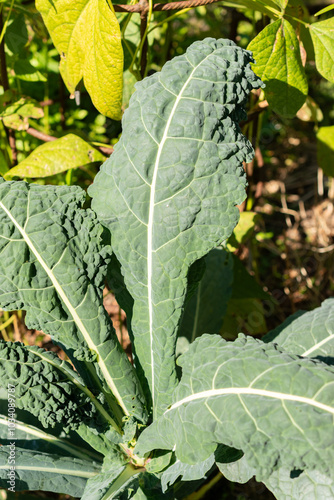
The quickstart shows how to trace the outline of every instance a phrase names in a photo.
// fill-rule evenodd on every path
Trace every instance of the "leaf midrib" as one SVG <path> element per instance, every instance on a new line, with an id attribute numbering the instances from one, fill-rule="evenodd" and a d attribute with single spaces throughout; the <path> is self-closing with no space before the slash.
<path id="1" fill-rule="evenodd" d="M 58 294 L 66 306 L 79 330 L 82 334 L 89 348 L 98 353 L 98 358 L 97 363 L 98 363 L 106 381 L 116 399 L 126 415 L 130 414 L 126 407 L 116 386 L 107 368 L 103 359 L 99 354 L 99 347 L 95 345 L 75 309 L 71 303 L 57 279 L 36 248 L 25 230 L 16 220 L 8 208 L 0 201 L 0 206 L 15 226 L 18 229 L 27 245 L 33 253 L 51 281 Z M 29 217 L 27 212 L 27 218 L 26 225 Z"/>
<path id="2" fill-rule="evenodd" d="M 310 405 L 334 415 L 334 408 L 314 400 L 315 399 L 295 395 L 260 389 L 254 389 L 247 387 L 232 387 L 234 388 L 213 389 L 196 393 L 195 393 L 180 400 L 170 406 L 171 407 L 164 412 L 164 415 L 173 410 L 185 404 L 201 399 L 207 399 L 213 397 L 228 395 L 254 395 L 267 397 L 284 401 L 290 401 L 302 403 Z"/>
<path id="3" fill-rule="evenodd" d="M 157 177 L 161 154 L 168 135 L 169 128 L 177 107 L 182 97 L 184 91 L 191 80 L 194 73 L 201 64 L 214 54 L 214 51 L 209 54 L 195 66 L 184 84 L 176 99 L 166 124 L 164 132 L 159 146 L 153 172 L 150 194 L 149 211 L 147 230 L 147 272 L 148 294 L 149 323 L 151 368 L 151 385 L 153 409 L 155 413 L 155 385 L 154 362 L 153 339 L 153 312 L 152 289 L 153 265 L 153 261 L 152 257 L 153 253 L 153 226 L 154 218 L 155 196 Z"/>
<path id="4" fill-rule="evenodd" d="M 98 472 L 83 471 L 79 470 L 62 468 L 36 466 L 24 465 L 15 464 L 15 470 L 19 470 L 36 471 L 52 473 L 58 474 L 64 476 L 68 475 L 73 476 L 85 478 L 92 478 L 98 474 Z M 9 468 L 8 464 L 0 465 L 0 470 L 5 470 Z"/>

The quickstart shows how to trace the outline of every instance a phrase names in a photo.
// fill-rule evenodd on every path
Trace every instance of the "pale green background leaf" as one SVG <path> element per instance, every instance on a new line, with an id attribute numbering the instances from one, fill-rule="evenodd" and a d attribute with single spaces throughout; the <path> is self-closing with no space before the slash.
<path id="1" fill-rule="evenodd" d="M 256 64 L 253 66 L 254 70 L 260 77 L 266 85 L 265 90 L 265 94 L 268 101 L 273 110 L 282 116 L 293 117 L 304 103 L 308 92 L 308 83 L 302 63 L 300 53 L 299 43 L 293 26 L 285 19 L 280 19 L 266 26 L 251 42 L 247 48 L 252 51 Z"/>
<path id="2" fill-rule="evenodd" d="M 73 94 L 82 77 L 85 86 L 91 97 L 93 103 L 99 112 L 115 120 L 119 120 L 121 116 L 123 68 L 123 53 L 119 25 L 114 12 L 109 7 L 107 1 L 93 0 L 79 0 L 72 2 L 65 0 L 36 0 L 36 7 L 40 11 L 54 43 L 61 57 L 60 70 L 68 90 Z"/>
<path id="3" fill-rule="evenodd" d="M 317 159 L 319 165 L 327 176 L 334 177 L 334 125 L 330 126 L 320 127 L 317 132 Z"/>
<path id="4" fill-rule="evenodd" d="M 330 81 L 334 83 L 334 17 L 329 18 L 329 19 L 311 24 L 310 29 L 315 51 L 315 60 L 316 66 L 320 74 Z"/>
<path id="5" fill-rule="evenodd" d="M 105 159 L 104 155 L 79 137 L 73 134 L 69 134 L 57 140 L 48 142 L 38 147 L 25 159 L 16 166 L 11 169 L 4 177 L 9 180 L 16 176 L 23 178 L 38 178 L 50 176 L 75 168 L 86 165 L 92 162 L 97 161 L 101 162 Z"/>

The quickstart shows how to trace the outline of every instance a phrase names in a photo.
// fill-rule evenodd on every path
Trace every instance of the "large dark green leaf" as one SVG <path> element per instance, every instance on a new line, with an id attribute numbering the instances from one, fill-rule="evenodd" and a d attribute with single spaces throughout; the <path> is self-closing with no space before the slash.
<path id="1" fill-rule="evenodd" d="M 143 453 L 153 449 L 173 449 L 178 459 L 185 463 L 194 464 L 206 459 L 216 448 L 219 442 L 243 451 L 249 466 L 255 469 L 259 480 L 265 479 L 283 465 L 289 469 L 315 469 L 324 474 L 334 474 L 334 433 L 333 426 L 334 404 L 333 392 L 334 382 L 334 369 L 321 362 L 295 356 L 282 351 L 274 344 L 268 344 L 242 335 L 234 342 L 226 342 L 218 336 L 204 335 L 197 339 L 180 359 L 182 370 L 182 379 L 173 396 L 173 402 L 163 415 L 146 429 L 139 438 L 137 450 Z"/>
<path id="2" fill-rule="evenodd" d="M 144 418 L 143 404 L 138 382 L 131 365 L 119 344 L 108 315 L 102 306 L 102 292 L 108 248 L 102 246 L 102 229 L 92 211 L 80 209 L 85 199 L 85 194 L 80 188 L 64 186 L 42 186 L 20 182 L 2 182 L 0 186 L 0 305 L 5 310 L 27 309 L 26 322 L 28 328 L 38 329 L 50 334 L 57 343 L 61 344 L 72 358 L 81 360 L 85 365 L 77 365 L 82 373 L 93 377 L 96 388 L 102 385 L 100 379 L 105 381 L 103 389 L 117 419 L 121 419 L 122 414 L 135 414 L 140 419 Z M 123 413 L 116 404 L 114 397 L 122 409 Z"/>
<path id="3" fill-rule="evenodd" d="M 261 82 L 250 69 L 251 55 L 230 41 L 209 39 L 191 45 L 185 54 L 166 64 L 161 72 L 155 74 L 136 85 L 136 90 L 124 115 L 122 139 L 116 145 L 114 153 L 102 168 L 89 192 L 93 197 L 93 207 L 100 219 L 111 231 L 113 249 L 122 267 L 126 286 L 134 301 L 132 324 L 137 362 L 143 369 L 152 395 L 154 415 L 160 414 L 169 403 L 171 393 L 176 384 L 175 361 L 176 335 L 186 292 L 188 268 L 196 261 L 229 237 L 238 220 L 239 213 L 236 207 L 245 197 L 245 178 L 242 163 L 254 157 L 252 147 L 241 133 L 236 121 L 245 116 L 243 106 L 251 89 L 260 87 Z"/>
<path id="4" fill-rule="evenodd" d="M 39 490 L 70 494 L 75 497 L 80 497 L 83 493 L 88 479 L 97 475 L 100 470 L 100 466 L 89 460 L 84 461 L 76 458 L 62 457 L 58 455 L 53 455 L 25 450 L 15 447 L 15 491 L 30 490 Z M 3 488 L 8 488 L 9 484 L 7 483 L 9 467 L 8 461 L 10 456 L 11 450 L 10 446 L 2 446 L 0 449 L 0 486 Z"/>

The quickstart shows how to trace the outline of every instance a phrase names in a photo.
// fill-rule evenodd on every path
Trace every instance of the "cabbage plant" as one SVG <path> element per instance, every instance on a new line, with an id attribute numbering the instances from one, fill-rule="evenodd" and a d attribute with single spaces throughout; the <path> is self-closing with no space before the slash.
<path id="1" fill-rule="evenodd" d="M 238 122 L 245 117 L 244 105 L 250 91 L 263 85 L 251 69 L 252 55 L 228 40 L 207 39 L 193 44 L 184 55 L 174 58 L 159 72 L 138 83 L 123 119 L 123 135 L 89 190 L 93 209 L 82 208 L 86 200 L 85 192 L 76 186 L 45 186 L 14 181 L 0 183 L 0 306 L 5 310 L 24 309 L 27 327 L 44 331 L 68 356 L 64 361 L 53 352 L 17 343 L 0 341 L 1 416 L 0 421 L 0 485 L 12 491 L 41 490 L 66 493 L 86 500 L 129 499 L 182 499 L 197 488 L 217 467 L 229 481 L 244 482 L 254 476 L 282 499 L 333 498 L 334 441 L 333 424 L 334 369 L 332 365 L 334 300 L 310 313 L 295 315 L 261 341 L 241 334 L 234 342 L 226 342 L 218 333 L 200 335 L 176 361 L 176 342 L 184 324 L 183 310 L 203 278 L 203 258 L 229 238 L 239 218 L 238 205 L 244 200 L 246 182 L 243 164 L 253 158 L 252 146 L 241 133 Z M 121 347 L 101 299 L 106 278 L 126 314 L 133 348 L 133 365 Z"/>

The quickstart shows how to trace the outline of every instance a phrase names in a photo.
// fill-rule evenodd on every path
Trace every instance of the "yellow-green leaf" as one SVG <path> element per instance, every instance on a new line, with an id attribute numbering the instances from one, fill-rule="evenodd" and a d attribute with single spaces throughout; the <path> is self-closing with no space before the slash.
<path id="1" fill-rule="evenodd" d="M 330 81 L 334 83 L 334 17 L 329 18 L 329 19 L 311 24 L 310 27 L 311 36 L 313 41 L 315 52 L 315 60 L 316 66 L 320 74 Z"/>
<path id="2" fill-rule="evenodd" d="M 14 177 L 29 178 L 38 178 L 50 176 L 66 171 L 70 169 L 80 167 L 95 161 L 101 162 L 105 159 L 104 155 L 95 149 L 82 139 L 74 134 L 69 134 L 54 141 L 46 143 L 38 147 L 24 160 L 15 167 L 14 167 L 4 176 L 7 181 Z"/>
<path id="3" fill-rule="evenodd" d="M 238 249 L 240 245 L 250 237 L 254 229 L 255 224 L 259 218 L 259 214 L 252 212 L 241 212 L 239 222 L 237 225 L 227 243 L 227 248 L 232 252 Z"/>
<path id="4" fill-rule="evenodd" d="M 265 27 L 249 45 L 248 49 L 252 51 L 256 64 L 252 67 L 256 73 L 266 85 L 265 92 L 266 97 L 273 110 L 282 116 L 293 117 L 304 103 L 308 92 L 308 87 L 307 80 L 301 59 L 299 44 L 294 28 L 286 19 L 280 19 Z"/>
<path id="5" fill-rule="evenodd" d="M 61 57 L 60 70 L 65 83 L 69 91 L 73 93 L 82 78 L 85 86 L 91 97 L 93 103 L 99 112 L 117 121 L 121 118 L 123 55 L 120 30 L 114 11 L 110 9 L 106 0 L 55 0 L 36 0 L 36 7 L 40 11 L 54 43 Z"/>
<path id="6" fill-rule="evenodd" d="M 334 126 L 329 126 L 325 127 L 320 127 L 317 133 L 317 150 L 318 164 L 323 170 L 326 175 L 333 177 L 334 175 Z"/>
<path id="7" fill-rule="evenodd" d="M 17 114 L 22 117 L 33 118 L 37 119 L 42 118 L 44 114 L 43 110 L 37 101 L 29 97 L 24 97 L 19 98 L 13 91 L 6 91 L 0 98 L 0 116 L 5 117 Z"/>
<path id="8" fill-rule="evenodd" d="M 308 122 L 312 121 L 317 123 L 323 120 L 323 114 L 319 106 L 315 101 L 314 99 L 309 96 L 308 95 L 304 104 L 300 110 L 298 111 L 297 116 L 300 120 L 307 122 Z"/>

